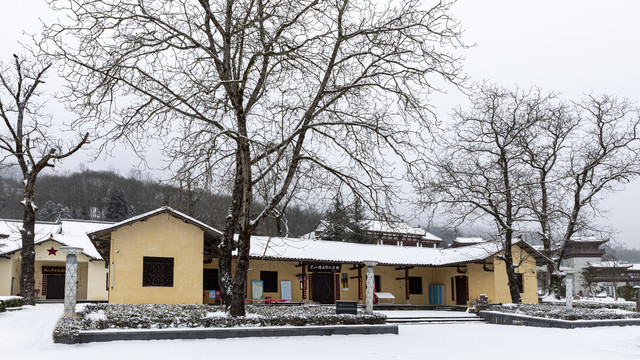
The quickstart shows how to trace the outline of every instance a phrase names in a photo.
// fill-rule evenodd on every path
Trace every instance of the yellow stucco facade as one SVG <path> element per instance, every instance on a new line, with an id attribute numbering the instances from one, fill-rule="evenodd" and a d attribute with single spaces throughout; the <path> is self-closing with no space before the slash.
<path id="1" fill-rule="evenodd" d="M 36 256 L 34 277 L 35 281 L 35 292 L 37 300 L 52 299 L 52 294 L 47 294 L 47 280 L 53 281 L 50 276 L 55 276 L 62 279 L 66 262 L 66 255 L 59 249 L 63 245 L 54 240 L 46 240 L 35 245 Z M 82 253 L 77 256 L 78 264 L 78 285 L 77 300 L 84 300 L 101 301 L 107 300 L 108 294 L 106 286 L 107 271 L 104 261 L 94 259 Z M 19 250 L 1 258 L 0 259 L 0 295 L 17 295 L 20 291 L 21 256 Z M 58 280 L 56 293 L 63 296 L 64 290 L 64 283 Z M 53 274 L 51 270 L 57 270 L 58 274 Z M 54 290 L 49 287 L 49 293 Z M 50 252 L 49 248 L 55 250 Z"/>
<path id="2" fill-rule="evenodd" d="M 117 229 L 111 233 L 109 303 L 141 304 L 150 303 L 179 304 L 202 304 L 203 261 L 203 230 L 193 225 L 189 224 L 166 213 L 162 213 Z M 173 259 L 173 286 L 143 286 L 143 265 L 144 257 L 169 258 Z"/>
<path id="3" fill-rule="evenodd" d="M 109 256 L 109 303 L 143 304 L 147 303 L 186 304 L 214 303 L 219 299 L 212 299 L 210 290 L 205 283 L 204 271 L 213 278 L 207 269 L 218 269 L 218 261 L 210 255 L 204 257 L 205 237 L 213 231 L 205 225 L 197 224 L 172 210 L 165 210 L 94 234 L 94 240 L 106 242 Z M 391 293 L 396 304 L 430 304 L 429 285 L 437 285 L 442 294 L 440 303 L 444 305 L 467 305 L 485 293 L 491 303 L 511 303 L 504 264 L 496 255 L 487 254 L 485 259 L 468 263 L 443 266 L 421 266 L 377 265 L 373 270 L 378 277 L 379 291 Z M 274 289 L 264 289 L 262 297 L 277 300 L 283 298 L 282 282 L 291 283 L 291 302 L 313 302 L 316 295 L 313 290 L 322 277 L 323 284 L 330 296 L 323 301 L 350 300 L 363 302 L 366 279 L 366 267 L 359 263 L 343 263 L 338 271 L 331 273 L 313 273 L 308 267 L 309 261 L 272 258 L 252 258 L 249 264 L 246 293 L 248 299 L 255 298 L 251 282 L 261 280 L 261 272 L 270 272 L 271 279 L 275 281 Z M 520 264 L 515 271 L 522 274 L 523 283 L 522 302 L 537 303 L 536 259 L 521 250 L 519 245 L 513 245 L 514 262 Z M 170 259 L 171 282 L 160 285 L 145 282 L 150 271 L 145 258 Z M 93 279 L 90 261 L 87 265 L 87 277 L 91 283 L 100 279 Z M 411 278 L 412 286 L 407 300 L 407 275 Z"/>
<path id="4" fill-rule="evenodd" d="M 458 305 L 458 296 L 466 296 L 460 301 L 466 305 L 485 294 L 491 303 L 510 303 L 511 301 L 504 262 L 491 255 L 486 261 L 486 265 L 474 263 L 442 267 L 429 267 L 415 266 L 407 271 L 409 276 L 420 278 L 421 286 L 421 294 L 409 294 L 408 304 L 429 304 L 429 285 L 443 285 L 443 305 Z M 247 298 L 253 298 L 251 283 L 260 280 L 260 271 L 273 271 L 278 273 L 278 287 L 276 292 L 263 292 L 263 298 L 282 299 L 281 281 L 290 281 L 292 286 L 292 302 L 313 302 L 311 288 L 314 284 L 309 284 L 311 273 L 306 273 L 306 292 L 305 297 L 300 283 L 302 271 L 298 261 L 251 259 L 247 279 Z M 397 304 L 407 304 L 406 293 L 405 270 L 401 266 L 379 265 L 374 267 L 374 274 L 380 277 L 380 291 L 391 293 L 395 298 L 393 302 Z M 535 259 L 522 251 L 516 244 L 513 249 L 515 263 L 521 263 L 515 272 L 523 274 L 523 282 L 522 303 L 538 303 L 536 264 Z M 347 300 L 363 302 L 359 297 L 358 271 L 355 264 L 344 263 L 340 272 L 332 274 L 335 300 Z M 455 284 L 455 276 L 467 277 L 468 295 L 460 293 Z M 366 266 L 360 270 L 363 298 L 365 293 Z M 218 262 L 214 260 L 204 265 L 204 269 L 218 269 Z M 208 289 L 202 289 L 203 303 L 214 303 L 208 297 Z M 347 282 L 343 283 L 342 274 L 346 274 Z"/>

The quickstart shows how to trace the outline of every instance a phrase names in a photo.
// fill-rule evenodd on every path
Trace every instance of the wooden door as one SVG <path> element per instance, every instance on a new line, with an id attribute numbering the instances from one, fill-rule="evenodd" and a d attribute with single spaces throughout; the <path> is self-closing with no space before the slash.
<path id="1" fill-rule="evenodd" d="M 335 302 L 334 287 L 333 277 L 331 273 L 311 273 L 313 287 L 312 288 L 312 300 L 319 303 L 324 304 L 331 304 Z"/>
<path id="2" fill-rule="evenodd" d="M 456 305 L 467 305 L 467 301 L 469 300 L 468 287 L 468 277 L 463 275 L 464 276 L 455 276 L 456 300 Z"/>
<path id="3" fill-rule="evenodd" d="M 46 294 L 46 299 L 64 299 L 64 287 L 65 275 L 57 275 L 49 274 L 47 275 Z"/>

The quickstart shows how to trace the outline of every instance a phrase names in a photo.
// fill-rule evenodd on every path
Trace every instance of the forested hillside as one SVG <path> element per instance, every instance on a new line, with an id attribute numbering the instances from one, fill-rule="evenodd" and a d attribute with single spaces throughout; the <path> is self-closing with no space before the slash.
<path id="1" fill-rule="evenodd" d="M 213 194 L 203 189 L 170 186 L 138 175 L 125 177 L 113 172 L 86 170 L 66 175 L 49 175 L 39 178 L 36 188 L 36 203 L 39 207 L 36 218 L 41 221 L 54 221 L 59 218 L 64 218 L 119 221 L 131 216 L 149 211 L 164 205 L 170 206 L 217 228 L 222 229 L 228 205 L 229 198 L 223 195 Z M 0 177 L 0 218 L 11 219 L 18 219 L 22 217 L 22 188 L 20 180 L 7 173 Z M 286 212 L 287 222 L 291 236 L 298 236 L 311 231 L 318 225 L 322 214 L 314 209 L 291 205 Z M 276 235 L 275 220 L 270 220 L 260 229 L 259 234 L 268 235 Z"/>

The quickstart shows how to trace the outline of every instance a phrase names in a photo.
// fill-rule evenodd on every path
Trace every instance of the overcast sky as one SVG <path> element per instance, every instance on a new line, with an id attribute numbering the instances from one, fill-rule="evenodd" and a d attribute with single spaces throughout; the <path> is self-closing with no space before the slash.
<path id="1" fill-rule="evenodd" d="M 607 93 L 640 101 L 640 22 L 637 18 L 640 13 L 640 1 L 556 1 L 462 0 L 454 5 L 454 15 L 463 25 L 465 42 L 477 45 L 466 52 L 465 72 L 475 81 L 488 80 L 502 86 L 527 88 L 534 85 L 549 91 L 559 91 L 566 100 L 578 99 L 585 93 Z M 19 52 L 18 40 L 28 41 L 22 30 L 32 33 L 39 32 L 39 18 L 54 21 L 43 0 L 3 1 L 0 16 L 0 58 L 5 62 L 14 53 Z M 637 220 L 640 210 L 640 181 L 626 186 L 623 191 L 609 196 L 604 205 L 611 210 L 608 219 L 598 220 L 619 230 L 616 239 L 630 246 L 640 248 L 640 236 L 636 235 Z M 117 150 L 117 158 L 102 158 L 86 166 L 98 169 L 116 169 L 125 175 L 138 161 L 124 150 Z M 433 96 L 433 102 L 440 117 L 445 120 L 452 107 L 464 102 L 464 96 L 452 88 L 446 95 Z M 88 156 L 82 155 L 65 160 L 62 170 L 75 170 L 79 164 L 88 160 Z"/>

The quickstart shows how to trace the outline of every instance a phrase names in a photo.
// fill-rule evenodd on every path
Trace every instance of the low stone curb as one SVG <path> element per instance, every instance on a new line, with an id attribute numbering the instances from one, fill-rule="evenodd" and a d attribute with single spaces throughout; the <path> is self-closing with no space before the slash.
<path id="1" fill-rule="evenodd" d="M 623 319 L 601 320 L 573 320 L 553 319 L 506 313 L 490 311 L 480 311 L 479 316 L 487 322 L 494 324 L 526 326 L 572 329 L 577 328 L 612 327 L 613 326 L 640 326 L 640 319 Z"/>
<path id="2" fill-rule="evenodd" d="M 196 329 L 168 329 L 146 330 L 129 330 L 115 331 L 111 330 L 99 331 L 80 331 L 76 339 L 61 338 L 55 339 L 55 342 L 69 344 L 126 340 L 161 340 L 184 339 L 219 339 L 253 337 L 307 336 L 350 335 L 354 334 L 363 335 L 390 334 L 398 334 L 398 325 L 335 325 L 333 326 L 312 326 L 290 327 L 268 327 L 234 328 Z"/>

